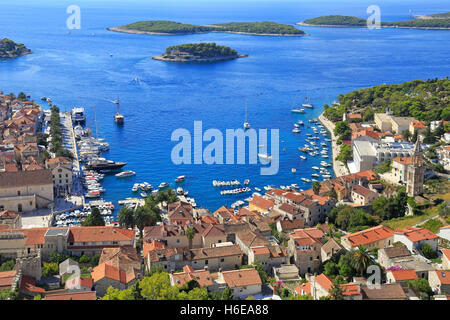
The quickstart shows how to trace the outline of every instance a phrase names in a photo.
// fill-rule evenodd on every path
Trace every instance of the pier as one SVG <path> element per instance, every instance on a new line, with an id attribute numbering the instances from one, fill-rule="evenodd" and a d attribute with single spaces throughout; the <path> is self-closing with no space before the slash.
<path id="1" fill-rule="evenodd" d="M 349 172 L 345 164 L 340 161 L 336 160 L 336 158 L 340 151 L 340 146 L 338 146 L 336 142 L 337 140 L 334 134 L 334 129 L 335 127 L 334 123 L 324 117 L 323 112 L 318 118 L 319 120 L 325 127 L 330 133 L 332 142 L 331 141 L 332 146 L 333 170 L 335 174 L 336 178 L 337 177 L 343 176 L 349 174 Z"/>

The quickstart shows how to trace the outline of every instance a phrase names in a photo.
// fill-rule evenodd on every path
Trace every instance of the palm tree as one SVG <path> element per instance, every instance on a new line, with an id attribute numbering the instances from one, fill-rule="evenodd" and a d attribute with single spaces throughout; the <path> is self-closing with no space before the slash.
<path id="1" fill-rule="evenodd" d="M 143 229 L 147 226 L 151 225 L 153 221 L 152 215 L 148 209 L 148 208 L 144 207 L 140 207 L 135 210 L 134 215 L 134 220 L 135 224 L 139 230 L 140 234 L 140 239 L 144 238 L 143 237 Z"/>
<path id="2" fill-rule="evenodd" d="M 370 257 L 368 249 L 363 246 L 360 246 L 354 253 L 354 258 L 352 261 L 352 267 L 359 271 L 361 276 L 363 276 L 364 272 L 372 261 L 372 258 Z"/>
<path id="3" fill-rule="evenodd" d="M 123 227 L 129 228 L 133 228 L 135 224 L 134 221 L 134 211 L 129 208 L 125 206 L 121 208 L 118 214 L 118 221 L 120 226 Z"/>
<path id="4" fill-rule="evenodd" d="M 321 186 L 319 182 L 318 181 L 314 181 L 312 185 L 312 187 L 314 194 L 318 195 L 320 191 Z"/>
<path id="5" fill-rule="evenodd" d="M 193 248 L 192 247 L 192 241 L 195 235 L 195 229 L 191 227 L 186 230 L 185 234 L 189 242 L 189 249 Z"/>

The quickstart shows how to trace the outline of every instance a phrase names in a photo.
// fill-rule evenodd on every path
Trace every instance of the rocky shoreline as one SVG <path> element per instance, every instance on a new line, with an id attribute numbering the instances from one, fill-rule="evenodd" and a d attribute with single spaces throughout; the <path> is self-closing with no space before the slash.
<path id="1" fill-rule="evenodd" d="M 270 36 L 281 36 L 292 37 L 305 36 L 309 36 L 309 34 L 279 34 L 251 33 L 247 32 L 227 31 L 222 31 L 214 30 L 202 32 L 182 33 L 159 33 L 155 32 L 143 31 L 132 29 L 128 29 L 120 27 L 108 27 L 107 30 L 110 31 L 123 33 L 134 34 L 138 34 L 161 35 L 179 35 L 198 34 L 213 33 L 211 32 L 220 33 L 225 33 L 240 34 L 247 35 Z M 207 25 L 210 26 L 215 26 L 213 25 Z"/>
<path id="2" fill-rule="evenodd" d="M 185 58 L 176 58 L 170 59 L 172 58 L 167 58 L 163 55 L 153 56 L 152 59 L 154 60 L 170 62 L 213 62 L 222 61 L 233 60 L 235 59 L 248 57 L 248 55 L 244 55 L 238 54 L 239 55 L 229 56 L 218 57 L 202 58 L 187 59 Z"/>
<path id="3" fill-rule="evenodd" d="M 333 169 L 336 177 L 344 176 L 345 175 L 349 174 L 349 172 L 345 164 L 340 161 L 336 160 L 336 158 L 340 151 L 340 146 L 338 146 L 336 142 L 337 140 L 334 134 L 334 129 L 335 125 L 329 120 L 324 117 L 323 112 L 318 118 L 319 120 L 326 128 L 330 133 L 332 141 L 332 151 Z"/>
<path id="4" fill-rule="evenodd" d="M 317 27 L 321 27 L 342 28 L 366 28 L 366 26 L 362 26 L 342 25 L 334 25 L 314 24 L 307 24 L 303 22 L 299 22 L 295 24 L 301 26 Z M 433 30 L 450 30 L 450 28 L 427 27 L 418 27 L 398 26 L 386 26 L 381 25 L 381 28 L 387 28 L 408 29 L 412 29 Z"/>

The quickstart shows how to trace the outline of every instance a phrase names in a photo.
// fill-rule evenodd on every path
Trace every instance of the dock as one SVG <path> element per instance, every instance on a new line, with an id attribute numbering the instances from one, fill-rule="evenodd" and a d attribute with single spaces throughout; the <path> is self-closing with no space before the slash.
<path id="1" fill-rule="evenodd" d="M 336 177 L 344 176 L 345 175 L 349 174 L 349 172 L 345 164 L 340 161 L 336 160 L 336 158 L 340 151 L 340 146 L 338 146 L 336 142 L 337 138 L 335 137 L 334 132 L 335 124 L 329 120 L 324 117 L 323 112 L 318 118 L 319 120 L 325 127 L 330 133 L 332 142 L 331 141 L 332 147 L 333 172 L 334 171 Z"/>

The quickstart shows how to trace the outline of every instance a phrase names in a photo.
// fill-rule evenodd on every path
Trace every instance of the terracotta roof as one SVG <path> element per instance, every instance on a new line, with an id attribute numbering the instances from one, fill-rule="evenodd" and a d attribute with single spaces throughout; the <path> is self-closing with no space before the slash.
<path id="1" fill-rule="evenodd" d="M 354 233 L 348 234 L 341 237 L 343 238 L 347 238 L 352 247 L 355 247 L 371 243 L 394 236 L 394 231 L 391 229 L 382 225 L 380 225 L 371 228 Z"/>
<path id="2" fill-rule="evenodd" d="M 50 170 L 36 170 L 34 171 L 29 171 L 7 172 L 0 172 L 0 188 L 9 188 L 26 186 L 41 185 L 53 185 L 52 174 Z"/>
<path id="3" fill-rule="evenodd" d="M 79 284 L 82 287 L 88 288 L 92 288 L 93 286 L 93 279 L 88 277 L 72 277 L 74 278 L 69 278 L 65 283 L 65 289 L 71 289 L 75 287 L 75 286 Z"/>
<path id="4" fill-rule="evenodd" d="M 20 290 L 25 291 L 32 293 L 37 293 L 41 294 L 45 293 L 45 289 L 36 286 L 36 280 L 35 278 L 23 275 L 22 276 L 20 287 Z"/>
<path id="5" fill-rule="evenodd" d="M 20 214 L 13 211 L 7 210 L 5 211 L 1 211 L 0 214 L 0 219 L 14 219 L 21 215 Z"/>
<path id="6" fill-rule="evenodd" d="M 85 292 L 74 292 L 50 294 L 50 292 L 45 296 L 44 300 L 96 300 L 96 292 L 94 291 L 87 291 Z"/>
<path id="7" fill-rule="evenodd" d="M 13 271 L 8 271 L 0 272 L 0 290 L 9 289 L 10 289 L 13 283 L 13 281 L 16 275 L 16 270 L 11 270 Z"/>
<path id="8" fill-rule="evenodd" d="M 444 257 L 445 256 L 450 262 L 450 249 L 440 249 Z"/>
<path id="9" fill-rule="evenodd" d="M 314 281 L 317 283 L 327 292 L 331 289 L 332 285 L 332 279 L 326 275 L 322 273 L 314 278 Z"/>
<path id="10" fill-rule="evenodd" d="M 89 242 L 112 241 L 132 241 L 135 236 L 135 230 L 131 230 L 118 228 L 110 226 L 102 226 L 98 227 L 76 227 L 70 228 L 70 233 L 68 238 L 68 242 Z"/>
<path id="11" fill-rule="evenodd" d="M 394 283 L 392 284 L 383 284 L 378 287 L 378 286 L 371 288 L 365 286 L 361 286 L 361 290 L 363 295 L 363 299 L 370 300 L 405 300 L 408 298 L 399 283 Z"/>
<path id="12" fill-rule="evenodd" d="M 303 228 L 304 227 L 304 223 L 303 219 L 297 219 L 293 220 L 286 220 L 280 221 L 281 227 L 283 230 L 287 230 Z"/>
<path id="13" fill-rule="evenodd" d="M 208 269 L 195 270 L 190 266 L 183 266 L 183 272 L 170 274 L 175 285 L 180 287 L 191 280 L 195 280 L 199 283 L 200 287 L 208 287 L 213 285 L 213 282 L 210 273 Z"/>
<path id="14" fill-rule="evenodd" d="M 250 231 L 251 232 L 239 232 L 236 234 L 236 238 L 237 238 L 248 248 L 250 248 L 256 246 L 261 246 L 268 245 L 269 241 L 262 236 L 261 234 Z"/>
<path id="15" fill-rule="evenodd" d="M 426 129 L 426 126 L 424 121 L 419 121 L 415 120 L 417 121 L 413 121 L 409 124 L 413 127 L 417 129 Z"/>
<path id="16" fill-rule="evenodd" d="M 166 261 L 171 257 L 177 254 L 180 254 L 181 256 L 189 254 L 189 252 L 187 248 L 165 248 L 163 249 L 158 249 L 150 251 L 149 250 L 146 257 L 150 260 L 148 261 L 153 262 L 151 263 L 162 261 Z"/>
<path id="17" fill-rule="evenodd" d="M 340 286 L 343 292 L 341 293 L 345 296 L 361 295 L 361 289 L 359 284 L 357 283 L 350 283 L 346 284 L 341 284 Z"/>
<path id="18" fill-rule="evenodd" d="M 391 272 L 393 276 L 396 281 L 400 281 L 413 280 L 418 278 L 417 274 L 416 274 L 415 270 L 411 269 L 406 269 L 408 270 L 391 270 L 387 272 Z"/>
<path id="19" fill-rule="evenodd" d="M 245 286 L 256 285 L 261 285 L 262 283 L 261 279 L 257 270 L 253 268 L 243 269 L 222 272 L 222 276 L 228 287 L 232 288 Z"/>
<path id="20" fill-rule="evenodd" d="M 127 284 L 136 279 L 136 275 L 132 267 L 127 271 L 122 270 L 107 263 L 103 263 L 95 267 L 91 273 L 92 278 L 95 283 L 104 278 L 111 279 L 122 283 Z"/>
<path id="21" fill-rule="evenodd" d="M 169 221 L 184 220 L 193 220 L 193 206 L 188 203 L 180 201 L 177 202 L 169 204 L 168 209 L 169 217 Z"/>
<path id="22" fill-rule="evenodd" d="M 323 239 L 324 235 L 323 231 L 317 228 L 308 228 L 304 229 L 297 229 L 293 231 L 292 235 L 296 238 L 311 238 L 317 241 L 321 241 Z"/>
<path id="23" fill-rule="evenodd" d="M 48 164 L 52 164 L 61 163 L 61 162 L 64 163 L 72 163 L 72 162 L 69 158 L 63 157 L 54 157 L 56 158 L 49 159 L 45 162 Z"/>
<path id="24" fill-rule="evenodd" d="M 190 249 L 189 254 L 188 260 L 198 260 L 214 258 L 223 257 L 227 256 L 242 255 L 242 249 L 237 245 L 230 245 L 226 246 L 222 246 L 214 247 L 202 248 Z"/>
<path id="25" fill-rule="evenodd" d="M 437 276 L 439 279 L 440 283 L 446 285 L 450 285 L 450 271 L 448 270 L 435 270 L 429 272 L 435 272 Z"/>
<path id="26" fill-rule="evenodd" d="M 387 247 L 382 249 L 386 254 L 386 256 L 390 259 L 398 257 L 401 257 L 410 256 L 411 254 L 407 248 L 407 247 L 403 245 L 404 246 L 397 246 Z"/>
<path id="27" fill-rule="evenodd" d="M 407 227 L 403 229 L 399 229 L 395 230 L 396 235 L 397 234 L 402 234 L 406 236 L 410 241 L 415 242 L 421 241 L 424 240 L 428 240 L 437 239 L 438 237 L 437 235 L 428 230 L 424 228 L 420 228 L 407 226 Z"/>
<path id="28" fill-rule="evenodd" d="M 397 157 L 392 160 L 394 161 L 404 165 L 408 165 L 412 164 L 412 157 Z"/>
<path id="29" fill-rule="evenodd" d="M 295 291 L 300 295 L 311 294 L 311 284 L 308 280 L 308 282 L 300 285 L 295 288 Z"/>
<path id="30" fill-rule="evenodd" d="M 294 215 L 295 215 L 302 212 L 304 211 L 295 206 L 291 204 L 287 203 L 282 203 L 278 208 L 278 209 L 291 214 Z"/>
<path id="31" fill-rule="evenodd" d="M 355 173 L 356 176 L 361 178 L 364 177 L 369 181 L 375 180 L 377 175 L 376 174 L 373 170 L 366 170 L 364 171 L 363 171 Z"/>
<path id="32" fill-rule="evenodd" d="M 350 119 L 362 119 L 362 115 L 360 114 L 349 114 L 346 116 Z"/>
<path id="33" fill-rule="evenodd" d="M 377 194 L 377 193 L 367 188 L 360 185 L 355 185 L 354 187 L 353 185 L 352 191 L 365 197 L 367 197 L 371 195 L 372 194 Z"/>
<path id="34" fill-rule="evenodd" d="M 257 195 L 256 194 L 250 202 L 250 204 L 254 205 L 255 206 L 264 210 L 268 210 L 272 208 L 274 204 L 275 203 L 271 200 L 265 199 Z"/>
<path id="35" fill-rule="evenodd" d="M 105 263 L 120 269 L 126 271 L 130 268 L 133 268 L 139 271 L 141 267 L 141 262 L 135 248 L 129 247 L 118 247 L 114 248 L 103 248 L 99 261 L 99 265 Z"/>
<path id="36" fill-rule="evenodd" d="M 153 240 L 149 242 L 144 242 L 143 247 L 143 256 L 147 258 L 148 252 L 158 250 L 165 249 L 166 247 L 165 242 L 163 241 Z"/>
<path id="37" fill-rule="evenodd" d="M 270 255 L 270 250 L 265 246 L 258 246 L 256 247 L 252 247 L 251 250 L 253 251 L 254 255 Z"/>

